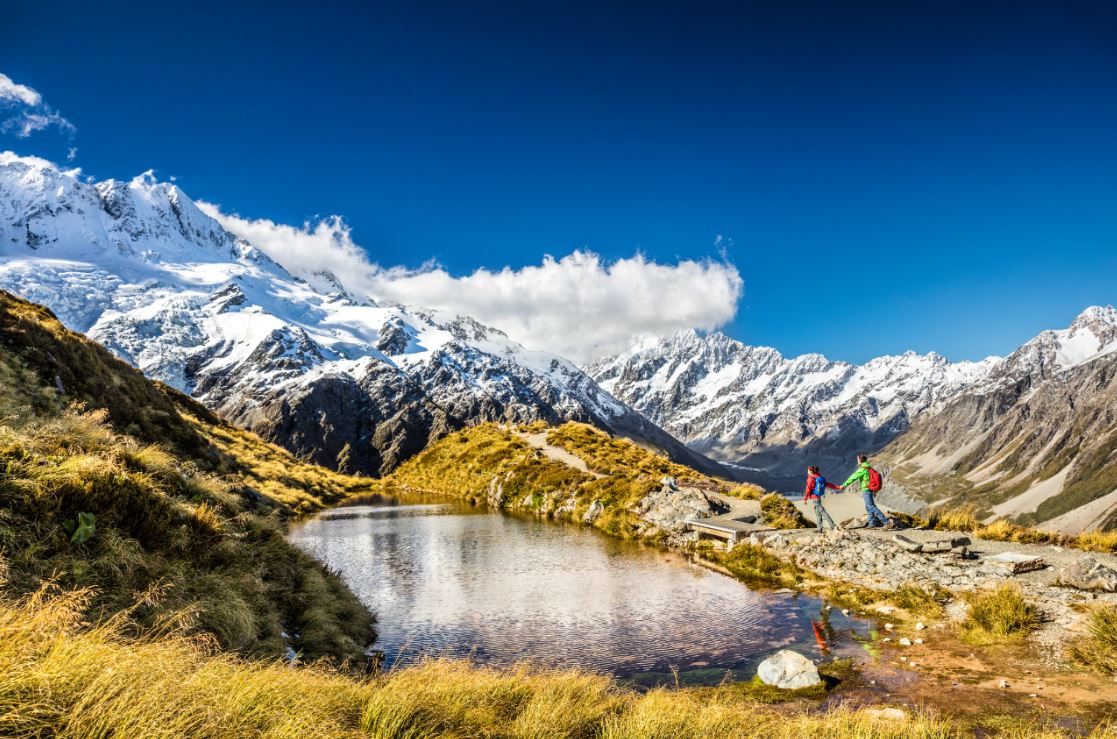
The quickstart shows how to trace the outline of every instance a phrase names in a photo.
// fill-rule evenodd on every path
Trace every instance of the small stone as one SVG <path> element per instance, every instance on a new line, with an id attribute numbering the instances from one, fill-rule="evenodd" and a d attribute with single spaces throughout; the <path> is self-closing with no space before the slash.
<path id="1" fill-rule="evenodd" d="M 907 662 L 907 657 L 903 656 L 902 656 L 899 658 L 901 662 Z"/>
<path id="2" fill-rule="evenodd" d="M 893 630 L 894 626 L 892 623 L 886 623 L 885 625 L 884 623 L 884 628 L 889 631 Z"/>
<path id="3" fill-rule="evenodd" d="M 999 683 L 999 687 L 1003 689 L 1008 688 L 1009 684 L 1007 680 L 1002 679 Z"/>
<path id="4" fill-rule="evenodd" d="M 1038 697 L 1036 693 L 1031 693 L 1030 692 L 1029 697 L 1034 698 Z"/>
<path id="5" fill-rule="evenodd" d="M 917 638 L 913 640 L 914 645 L 915 644 L 923 644 L 924 640 L 920 638 Z"/>
<path id="6" fill-rule="evenodd" d="M 886 643 L 892 641 L 891 637 L 886 637 L 881 640 Z"/>
<path id="7" fill-rule="evenodd" d="M 911 646 L 913 642 L 909 639 L 905 637 L 904 637 L 899 640 L 899 644 L 903 646 Z"/>
<path id="8" fill-rule="evenodd" d="M 926 628 L 925 624 L 922 622 L 918 622 L 914 628 L 918 631 L 925 630 Z"/>

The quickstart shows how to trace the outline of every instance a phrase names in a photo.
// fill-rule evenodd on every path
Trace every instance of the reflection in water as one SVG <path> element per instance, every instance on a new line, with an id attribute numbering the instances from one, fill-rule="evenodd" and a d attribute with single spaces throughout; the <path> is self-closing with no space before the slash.
<path id="1" fill-rule="evenodd" d="M 786 645 L 817 658 L 823 646 L 838 652 L 857 647 L 849 637 L 854 623 L 837 612 L 824 610 L 819 600 L 801 596 L 755 592 L 733 580 L 693 564 L 677 554 L 607 537 L 591 529 L 490 513 L 455 503 L 404 505 L 385 498 L 372 505 L 338 508 L 293 528 L 291 541 L 338 571 L 360 598 L 378 614 L 380 638 L 376 646 L 387 653 L 389 662 L 421 655 L 472 655 L 481 661 L 502 664 L 528 659 L 549 666 L 577 665 L 652 684 L 667 679 L 675 667 L 686 681 L 719 682 L 728 670 L 747 679 L 763 657 Z M 811 619 L 820 620 L 818 640 Z"/>

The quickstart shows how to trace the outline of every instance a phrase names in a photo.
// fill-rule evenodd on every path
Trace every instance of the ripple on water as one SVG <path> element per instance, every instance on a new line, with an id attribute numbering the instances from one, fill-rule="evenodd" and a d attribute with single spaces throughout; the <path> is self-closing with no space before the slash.
<path id="1" fill-rule="evenodd" d="M 685 679 L 717 683 L 728 669 L 739 675 L 750 674 L 762 657 L 785 645 L 816 657 L 820 656 L 810 622 L 824 613 L 817 598 L 760 592 L 662 550 L 609 538 L 591 529 L 490 513 L 452 503 L 399 504 L 386 498 L 373 504 L 335 509 L 294 527 L 290 540 L 340 573 L 362 601 L 379 614 L 379 643 L 391 661 L 424 655 L 472 656 L 481 661 L 504 665 L 527 659 L 550 666 L 577 666 L 652 683 L 664 681 L 676 667 Z M 832 611 L 826 617 L 836 648 L 857 648 L 845 635 L 860 624 Z"/>

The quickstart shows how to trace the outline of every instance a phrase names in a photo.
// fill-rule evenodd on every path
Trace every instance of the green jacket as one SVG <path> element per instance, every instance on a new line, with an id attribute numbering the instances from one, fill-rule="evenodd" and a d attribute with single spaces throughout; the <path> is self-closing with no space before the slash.
<path id="1" fill-rule="evenodd" d="M 868 481 L 870 465 L 868 461 L 860 464 L 857 470 L 843 483 L 842 487 L 850 486 L 855 481 L 860 481 L 860 490 L 863 492 L 868 491 Z"/>

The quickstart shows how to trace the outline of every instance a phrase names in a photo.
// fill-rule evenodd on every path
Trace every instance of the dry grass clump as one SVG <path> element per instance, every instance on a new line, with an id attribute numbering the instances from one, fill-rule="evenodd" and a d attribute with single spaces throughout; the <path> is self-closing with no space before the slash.
<path id="1" fill-rule="evenodd" d="M 743 483 L 724 490 L 724 494 L 742 500 L 760 500 L 767 494 L 765 490 L 759 486 L 747 483 Z"/>
<path id="2" fill-rule="evenodd" d="M 1072 654 L 1076 660 L 1105 675 L 1117 675 L 1117 605 L 1108 604 L 1095 608 L 1090 614 L 1088 623 L 1089 635 L 1072 646 Z"/>
<path id="3" fill-rule="evenodd" d="M 945 607 L 952 598 L 951 593 L 935 583 L 930 588 L 914 583 L 906 583 L 888 594 L 888 599 L 895 605 L 913 615 L 926 616 L 934 618 L 941 618 L 945 613 Z"/>
<path id="4" fill-rule="evenodd" d="M 777 529 L 793 529 L 808 528 L 812 525 L 799 511 L 789 499 L 779 493 L 769 493 L 760 499 L 762 516 L 766 524 Z"/>
<path id="5" fill-rule="evenodd" d="M 931 512 L 924 524 L 934 529 L 971 532 L 976 538 L 1025 544 L 1049 544 L 1090 551 L 1111 553 L 1117 551 L 1117 531 L 1089 532 L 1071 536 L 1019 525 L 1003 519 L 996 520 L 989 524 L 982 524 L 973 505 Z"/>
<path id="6" fill-rule="evenodd" d="M 878 719 L 871 710 L 788 711 L 761 705 L 729 687 L 652 691 L 642 695 L 622 688 L 606 677 L 573 670 L 543 670 L 520 665 L 506 670 L 475 667 L 464 661 L 430 660 L 361 681 L 318 665 L 294 667 L 278 663 L 251 662 L 215 652 L 207 638 L 185 636 L 172 625 L 136 638 L 127 638 L 127 617 L 118 617 L 83 628 L 87 590 L 52 596 L 41 591 L 20 603 L 0 602 L 0 735 L 75 737 L 359 737 L 601 737 L 610 739 L 728 737 L 943 737 L 960 735 L 960 728 L 917 712 L 900 721 Z"/>
<path id="7" fill-rule="evenodd" d="M 1019 640 L 1025 637 L 1039 625 L 1039 615 L 1036 609 L 1024 599 L 1017 587 L 1007 584 L 992 590 L 968 594 L 966 598 L 970 606 L 970 613 L 960 626 L 962 639 L 975 644 L 993 644 Z"/>

